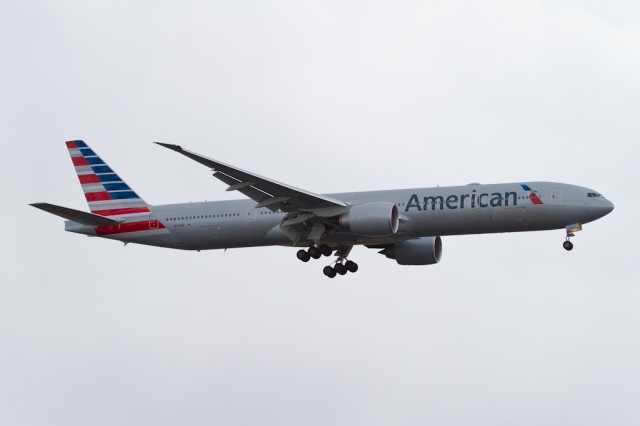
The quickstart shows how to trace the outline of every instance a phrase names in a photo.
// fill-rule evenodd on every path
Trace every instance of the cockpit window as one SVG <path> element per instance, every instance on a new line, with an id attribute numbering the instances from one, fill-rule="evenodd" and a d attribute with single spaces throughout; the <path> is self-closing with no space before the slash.
<path id="1" fill-rule="evenodd" d="M 590 198 L 602 198 L 603 196 L 601 194 L 593 192 L 590 192 L 586 195 Z"/>

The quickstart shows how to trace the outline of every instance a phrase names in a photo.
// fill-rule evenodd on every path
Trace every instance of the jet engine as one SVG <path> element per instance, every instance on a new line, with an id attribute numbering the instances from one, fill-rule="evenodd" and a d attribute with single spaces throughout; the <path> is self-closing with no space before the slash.
<path id="1" fill-rule="evenodd" d="M 440 236 L 435 237 L 426 237 L 408 240 L 393 244 L 387 245 L 380 253 L 391 259 L 395 259 L 399 265 L 428 265 L 440 262 L 442 251 L 442 244 Z"/>
<path id="2" fill-rule="evenodd" d="M 397 233 L 399 225 L 399 215 L 397 207 L 394 203 L 384 202 L 374 202 L 352 206 L 348 212 L 339 217 L 339 224 L 347 228 L 352 232 L 361 236 L 370 236 L 375 237 L 393 235 Z"/>

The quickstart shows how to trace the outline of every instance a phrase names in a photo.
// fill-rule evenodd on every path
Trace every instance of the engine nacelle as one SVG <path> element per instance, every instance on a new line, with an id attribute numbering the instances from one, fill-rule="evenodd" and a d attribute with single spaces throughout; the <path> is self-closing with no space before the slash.
<path id="1" fill-rule="evenodd" d="M 437 237 L 426 237 L 409 240 L 389 245 L 384 248 L 380 253 L 391 259 L 395 259 L 399 265 L 428 265 L 437 263 L 440 261 L 442 253 L 442 244 L 441 239 L 438 235 Z"/>
<path id="2" fill-rule="evenodd" d="M 394 203 L 384 202 L 373 202 L 368 204 L 355 205 L 350 208 L 349 212 L 342 215 L 339 219 L 340 225 L 345 227 L 355 234 L 362 236 L 371 236 L 375 237 L 393 235 L 397 233 L 399 225 L 399 215 L 397 207 Z"/>

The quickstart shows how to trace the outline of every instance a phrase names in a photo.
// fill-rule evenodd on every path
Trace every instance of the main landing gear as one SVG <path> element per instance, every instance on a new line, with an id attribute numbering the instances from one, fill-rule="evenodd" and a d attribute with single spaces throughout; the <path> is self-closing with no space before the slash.
<path id="1" fill-rule="evenodd" d="M 322 244 L 318 246 L 312 246 L 305 250 L 302 249 L 298 251 L 296 255 L 298 259 L 304 262 L 308 262 L 311 258 L 318 259 L 322 256 L 330 256 L 333 251 L 330 247 L 325 244 Z"/>
<path id="2" fill-rule="evenodd" d="M 339 258 L 334 262 L 334 266 L 329 265 L 323 268 L 324 275 L 330 278 L 334 278 L 337 275 L 344 275 L 348 272 L 355 273 L 358 269 L 358 264 L 346 258 L 351 249 L 351 246 L 341 246 L 336 249 L 336 255 Z M 306 250 L 302 249 L 297 252 L 296 255 L 298 259 L 304 262 L 308 262 L 311 258 L 318 259 L 323 256 L 329 256 L 333 253 L 333 249 L 325 244 L 322 244 L 318 246 L 311 246 Z"/>
<path id="3" fill-rule="evenodd" d="M 326 266 L 323 270 L 324 275 L 330 278 L 334 278 L 337 274 L 344 275 L 348 272 L 356 273 L 358 269 L 358 264 L 348 259 L 345 263 L 343 259 L 337 261 L 334 266 Z"/>

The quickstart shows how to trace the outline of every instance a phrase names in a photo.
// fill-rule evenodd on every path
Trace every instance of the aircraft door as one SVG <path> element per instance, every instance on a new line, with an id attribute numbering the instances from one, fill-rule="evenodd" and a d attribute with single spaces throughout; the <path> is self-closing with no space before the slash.
<path id="1" fill-rule="evenodd" d="M 254 207 L 248 207 L 246 211 L 246 213 L 245 222 L 249 223 L 250 222 L 255 222 L 256 220 L 256 212 Z"/>
<path id="2" fill-rule="evenodd" d="M 562 191 L 557 189 L 552 189 L 551 194 L 551 204 L 560 204 L 562 199 Z"/>

